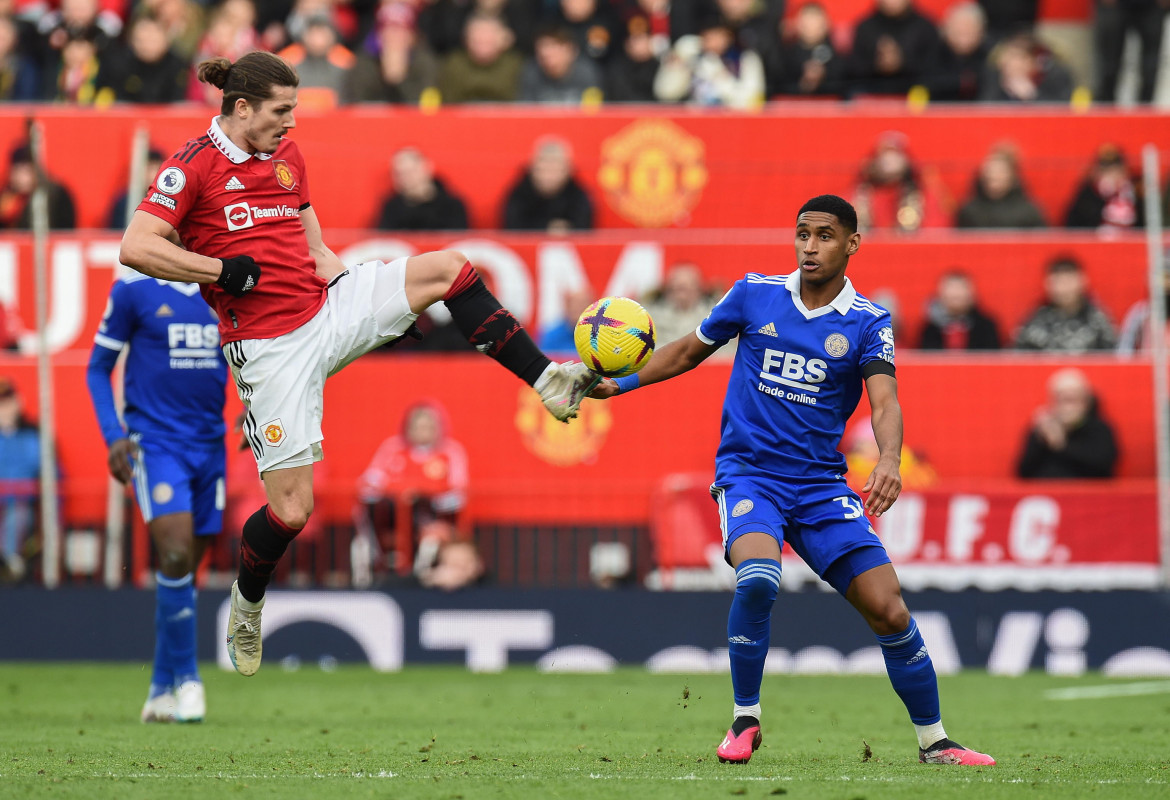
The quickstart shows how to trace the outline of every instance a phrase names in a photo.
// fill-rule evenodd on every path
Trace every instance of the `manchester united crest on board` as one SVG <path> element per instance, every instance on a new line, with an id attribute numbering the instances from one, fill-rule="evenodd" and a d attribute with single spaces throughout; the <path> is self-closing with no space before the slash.
<path id="1" fill-rule="evenodd" d="M 697 205 L 708 178 L 704 142 L 669 120 L 659 119 L 643 119 L 631 124 L 602 143 L 598 181 L 610 206 L 627 220 L 644 227 L 658 227 L 684 222 L 692 209 Z"/>
<path id="2" fill-rule="evenodd" d="M 292 190 L 296 185 L 296 178 L 286 161 L 282 160 L 273 160 L 273 166 L 276 179 L 280 186 L 287 190 Z"/>
<path id="3" fill-rule="evenodd" d="M 824 345 L 825 350 L 828 355 L 838 358 L 845 355 L 849 349 L 849 341 L 842 333 L 832 333 L 826 339 Z"/>

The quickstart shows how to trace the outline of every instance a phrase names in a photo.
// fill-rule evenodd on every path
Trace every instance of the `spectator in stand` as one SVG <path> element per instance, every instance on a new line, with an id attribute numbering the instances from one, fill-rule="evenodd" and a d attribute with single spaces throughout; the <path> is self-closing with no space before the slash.
<path id="1" fill-rule="evenodd" d="M 1140 181 L 1131 174 L 1123 153 L 1117 145 L 1108 142 L 1100 147 L 1088 173 L 1079 186 L 1065 216 L 1064 226 L 1071 228 L 1126 229 L 1144 226 L 1144 212 Z"/>
<path id="2" fill-rule="evenodd" d="M 432 162 L 415 147 L 404 147 L 396 152 L 391 159 L 391 170 L 394 192 L 384 201 L 377 226 L 383 230 L 462 230 L 468 228 L 468 219 L 464 201 L 448 191 L 443 181 L 435 175 Z"/>
<path id="3" fill-rule="evenodd" d="M 189 64 L 170 50 L 165 30 L 155 18 L 141 15 L 129 25 L 128 45 L 112 47 L 103 60 L 97 80 L 98 86 L 97 104 L 103 106 L 115 101 L 146 104 L 162 104 L 180 102 L 186 97 Z"/>
<path id="4" fill-rule="evenodd" d="M 607 62 L 613 53 L 620 52 L 621 38 L 621 26 L 612 4 L 606 0 L 559 0 L 549 18 L 568 30 L 576 41 L 580 52 L 586 57 L 593 60 L 599 68 Z"/>
<path id="5" fill-rule="evenodd" d="M 853 203 L 857 211 L 861 230 L 887 228 L 905 232 L 912 232 L 924 227 L 944 227 L 949 215 L 945 212 L 944 190 L 933 170 L 919 169 L 909 154 L 907 137 L 899 131 L 887 131 L 879 137 L 873 153 L 863 166 L 858 184 L 855 189 Z"/>
<path id="6" fill-rule="evenodd" d="M 778 37 L 762 54 L 767 82 L 767 96 L 772 97 L 777 95 L 839 97 L 845 93 L 846 61 L 837 52 L 832 42 L 832 23 L 825 6 L 817 0 L 810 0 L 801 7 L 792 23 L 793 35 L 782 40 Z"/>
<path id="7" fill-rule="evenodd" d="M 1136 34 L 1140 48 L 1138 101 L 1147 104 L 1153 101 L 1159 69 L 1165 19 L 1169 4 L 1164 0 L 1095 0 L 1094 35 L 1098 85 L 1095 99 L 1109 104 L 1115 101 L 1117 88 L 1122 69 L 1122 58 L 1126 41 L 1131 31 Z"/>
<path id="8" fill-rule="evenodd" d="M 10 155 L 7 182 L 0 192 L 0 229 L 30 230 L 32 226 L 30 200 L 37 181 L 37 169 L 33 163 L 31 150 L 26 144 L 15 148 Z M 49 227 L 53 229 L 72 229 L 76 226 L 74 201 L 69 189 L 45 175 L 43 179 L 47 188 Z"/>
<path id="9" fill-rule="evenodd" d="M 912 0 L 876 0 L 875 10 L 859 22 L 854 33 L 850 71 L 857 94 L 904 94 L 913 86 L 926 84 L 940 45 L 939 35 L 933 23 L 916 9 Z"/>
<path id="10" fill-rule="evenodd" d="M 1118 352 L 1124 355 L 1131 355 L 1141 352 L 1147 352 L 1152 348 L 1154 335 L 1150 300 L 1143 299 L 1134 303 L 1127 312 L 1122 322 L 1119 334 Z M 1170 267 L 1164 267 L 1161 299 L 1166 326 L 1163 332 L 1164 339 L 1170 347 L 1170 277 L 1167 273 Z M 1170 265 L 1170 253 L 1163 257 Z"/>
<path id="11" fill-rule="evenodd" d="M 1023 187 L 1014 148 L 1007 144 L 994 146 L 985 157 L 976 176 L 971 196 L 959 209 L 955 225 L 960 228 L 989 228 L 1004 229 L 1045 227 L 1046 223 L 1042 211 L 1028 195 Z"/>
<path id="12" fill-rule="evenodd" d="M 1048 402 L 1035 411 L 1017 466 L 1017 476 L 1026 479 L 1096 479 L 1113 477 L 1119 453 L 1114 433 L 1111 426 L 1100 413 L 1098 400 L 1086 375 L 1076 368 L 1064 368 L 1053 373 L 1047 382 Z"/>
<path id="13" fill-rule="evenodd" d="M 464 31 L 465 47 L 444 57 L 439 71 L 439 89 L 443 101 L 447 103 L 482 102 L 502 102 L 516 100 L 520 74 L 523 64 L 523 56 L 513 48 L 513 34 L 499 17 L 476 12 L 469 16 Z"/>
<path id="14" fill-rule="evenodd" d="M 200 82 L 195 74 L 195 65 L 216 57 L 224 57 L 233 62 L 245 54 L 258 48 L 259 40 L 256 30 L 257 9 L 251 0 L 226 0 L 211 11 L 208 26 L 198 46 L 196 55 L 191 61 L 187 99 L 211 106 L 220 106 L 222 92 L 209 84 Z"/>
<path id="15" fill-rule="evenodd" d="M 449 425 L 445 409 L 434 401 L 420 401 L 406 410 L 400 432 L 383 441 L 358 481 L 358 495 L 362 509 L 358 516 L 359 527 L 358 536 L 368 548 L 373 544 L 378 552 L 386 554 L 389 568 L 411 563 L 416 574 L 433 565 L 439 548 L 447 534 L 458 530 L 458 516 L 467 503 L 468 466 L 465 448 L 449 435 Z M 410 521 L 410 549 L 399 547 L 398 523 L 405 519 Z"/>
<path id="16" fill-rule="evenodd" d="M 42 75 L 48 83 L 49 92 L 43 99 L 57 99 L 57 78 L 62 69 L 62 62 L 67 46 L 76 41 L 89 41 L 92 47 L 95 60 L 122 31 L 122 19 L 110 11 L 104 11 L 99 7 L 98 0 L 62 0 L 57 10 L 49 10 L 37 20 L 37 49 Z M 70 63 L 77 64 L 78 58 L 75 53 Z"/>
<path id="17" fill-rule="evenodd" d="M 939 280 L 936 295 L 929 303 L 926 320 L 920 335 L 918 348 L 926 350 L 997 350 L 1001 348 L 1001 338 L 997 323 L 978 306 L 974 284 L 970 275 L 962 270 L 954 269 L 944 274 Z"/>
<path id="18" fill-rule="evenodd" d="M 548 135 L 537 140 L 530 165 L 509 191 L 506 199 L 502 228 L 509 230 L 535 230 L 559 233 L 592 229 L 594 216 L 593 204 L 586 192 L 573 176 L 574 171 L 571 148 L 568 142 Z"/>
<path id="19" fill-rule="evenodd" d="M 604 97 L 608 102 L 655 103 L 654 81 L 661 64 L 655 48 L 655 39 L 651 31 L 649 18 L 641 14 L 636 14 L 628 20 L 627 35 L 621 52 L 614 55 L 606 66 L 604 80 Z"/>
<path id="20" fill-rule="evenodd" d="M 985 15 L 981 7 L 972 0 L 968 0 L 949 7 L 940 26 L 941 44 L 926 82 L 932 100 L 948 102 L 967 102 L 979 100 L 982 82 L 987 72 L 987 63 L 991 47 L 986 31 Z"/>
<path id="21" fill-rule="evenodd" d="M 646 307 L 654 322 L 656 340 L 662 345 L 694 332 L 718 301 L 722 294 L 708 290 L 699 267 L 692 262 L 680 262 L 670 267 L 659 290 L 646 297 Z M 728 358 L 735 354 L 732 346 Z"/>
<path id="22" fill-rule="evenodd" d="M 987 19 L 987 28 L 989 39 L 993 44 L 1010 35 L 1023 31 L 1031 31 L 1035 29 L 1038 17 L 1040 0 L 979 0 L 980 5 L 984 11 Z"/>
<path id="23" fill-rule="evenodd" d="M 86 106 L 94 104 L 97 97 L 98 81 L 101 65 L 99 60 L 97 42 L 91 32 L 80 32 L 69 35 L 62 46 L 52 71 L 44 74 L 45 85 L 43 91 L 43 99 L 60 103 L 66 103 Z"/>
<path id="24" fill-rule="evenodd" d="M 170 49 L 187 64 L 192 63 L 206 28 L 206 14 L 204 8 L 207 4 L 196 0 L 140 0 L 134 9 L 132 21 L 147 17 L 156 20 L 165 33 Z"/>
<path id="25" fill-rule="evenodd" d="M 1048 266 L 1044 282 L 1045 300 L 1032 314 L 1017 334 L 1015 346 L 1019 349 L 1071 353 L 1080 353 L 1114 349 L 1117 339 L 1115 329 L 1107 314 L 1089 298 L 1087 279 L 1080 262 L 1073 255 L 1057 256 Z"/>
<path id="26" fill-rule="evenodd" d="M 36 510 L 39 497 L 39 479 L 41 467 L 40 436 L 38 428 L 24 416 L 20 398 L 13 383 L 7 377 L 0 377 L 0 511 L 3 515 L 0 533 L 0 578 L 9 581 L 17 581 L 25 576 L 26 560 L 37 547 L 33 535 L 37 525 Z"/>
<path id="27" fill-rule="evenodd" d="M 300 108 L 321 110 L 334 108 L 339 105 L 355 61 L 353 53 L 340 43 L 337 31 L 328 15 L 314 15 L 306 20 L 298 41 L 281 51 L 279 55 L 296 69 L 299 77 L 298 98 Z"/>
<path id="28" fill-rule="evenodd" d="M 983 82 L 979 100 L 991 102 L 1014 102 L 1035 103 L 1068 102 L 1072 96 L 1073 83 L 1071 73 L 1052 52 L 1030 33 L 1022 32 L 1007 37 L 994 47 L 989 56 L 987 74 Z"/>
<path id="29" fill-rule="evenodd" d="M 382 5 L 377 13 L 375 30 L 368 35 L 351 73 L 346 94 L 347 102 L 418 103 L 424 91 L 437 85 L 439 68 L 437 59 L 426 40 L 418 34 L 414 7 L 411 3 L 395 0 Z"/>
<path id="30" fill-rule="evenodd" d="M 715 10 L 731 28 L 737 45 L 741 48 L 759 53 L 771 47 L 777 42 L 779 25 L 783 16 L 784 2 L 758 2 L 758 0 L 714 0 Z"/>
<path id="31" fill-rule="evenodd" d="M 515 37 L 515 46 L 523 54 L 531 54 L 535 27 L 542 18 L 549 14 L 544 9 L 544 0 L 425 0 L 421 3 L 406 2 L 421 6 L 418 12 L 418 31 L 436 53 L 442 56 L 460 48 L 464 40 L 464 28 L 469 17 L 476 13 L 500 17 Z"/>
<path id="32" fill-rule="evenodd" d="M 567 29 L 554 25 L 542 28 L 536 35 L 534 56 L 526 61 L 520 79 L 519 100 L 523 102 L 534 102 L 564 105 L 579 105 L 587 92 L 598 93 L 601 82 L 601 73 L 597 64 L 591 59 L 580 54 L 574 38 Z"/>
<path id="33" fill-rule="evenodd" d="M 123 231 L 127 224 L 127 204 L 129 200 L 129 186 L 119 194 L 111 205 L 107 217 L 106 227 L 111 230 Z M 160 151 L 151 147 L 148 152 L 144 172 L 144 178 L 146 182 L 142 188 L 144 190 L 158 173 L 166 156 Z M 135 210 L 142 196 L 141 194 L 134 197 L 131 213 Z"/>
<path id="34" fill-rule="evenodd" d="M 683 101 L 700 106 L 720 106 L 740 110 L 757 108 L 763 101 L 766 88 L 763 62 L 755 51 L 739 48 L 729 25 L 719 17 L 710 16 L 700 23 L 698 36 L 682 36 L 664 59 L 655 81 L 655 94 L 661 100 L 669 102 Z"/>
<path id="35" fill-rule="evenodd" d="M 675 29 L 673 18 L 686 5 L 678 0 L 635 0 L 634 7 L 626 16 L 628 24 L 634 17 L 641 16 L 646 20 L 654 56 L 660 59 L 671 47 L 672 33 Z"/>
<path id="36" fill-rule="evenodd" d="M 571 355 L 576 359 L 575 331 L 576 323 L 586 308 L 596 300 L 596 295 L 589 285 L 584 284 L 565 292 L 563 300 L 563 312 L 556 322 L 541 330 L 538 344 L 545 353 Z"/>
<path id="37" fill-rule="evenodd" d="M 12 17 L 0 16 L 0 102 L 31 102 L 41 99 L 41 80 L 39 68 L 35 60 L 25 53 L 21 42 L 19 25 Z"/>

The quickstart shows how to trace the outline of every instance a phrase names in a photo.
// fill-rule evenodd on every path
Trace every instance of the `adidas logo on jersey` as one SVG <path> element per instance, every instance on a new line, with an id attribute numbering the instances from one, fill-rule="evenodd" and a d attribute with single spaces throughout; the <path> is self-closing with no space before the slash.
<path id="1" fill-rule="evenodd" d="M 237 177 L 233 175 L 224 187 L 226 191 L 240 190 L 244 190 L 245 186 Z"/>
<path id="2" fill-rule="evenodd" d="M 774 323 L 770 322 L 758 329 L 758 333 L 774 337 L 778 337 Z"/>
<path id="3" fill-rule="evenodd" d="M 174 312 L 168 304 L 164 303 L 157 308 L 155 316 L 159 318 L 174 317 Z"/>

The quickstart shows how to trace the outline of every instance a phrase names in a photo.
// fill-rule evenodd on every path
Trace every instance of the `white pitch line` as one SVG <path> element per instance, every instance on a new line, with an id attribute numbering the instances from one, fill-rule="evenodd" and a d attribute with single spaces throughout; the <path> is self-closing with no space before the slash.
<path id="1" fill-rule="evenodd" d="M 1084 687 L 1075 687 L 1048 690 L 1044 693 L 1046 698 L 1052 700 L 1072 700 L 1106 698 L 1170 693 L 1170 681 L 1150 681 L 1120 684 L 1106 684 Z"/>

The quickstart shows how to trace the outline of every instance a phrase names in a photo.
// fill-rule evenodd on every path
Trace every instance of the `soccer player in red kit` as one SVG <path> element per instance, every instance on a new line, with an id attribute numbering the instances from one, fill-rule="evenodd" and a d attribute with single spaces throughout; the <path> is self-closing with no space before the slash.
<path id="1" fill-rule="evenodd" d="M 197 282 L 218 316 L 221 341 L 247 415 L 243 426 L 264 483 L 268 502 L 247 520 L 243 529 L 239 575 L 232 589 L 227 644 L 232 663 L 242 675 L 254 675 L 261 661 L 261 615 L 266 587 L 280 557 L 307 521 L 313 509 L 312 464 L 321 458 L 323 390 L 325 379 L 362 354 L 406 334 L 421 311 L 442 300 L 467 340 L 533 387 L 554 417 L 567 422 L 597 379 L 581 364 L 556 364 L 545 356 L 514 317 L 496 301 L 461 252 L 439 251 L 385 263 L 373 261 L 347 268 L 323 241 L 321 228 L 311 203 L 306 165 L 295 143 L 284 137 L 293 127 L 299 79 L 292 67 L 271 53 L 252 52 L 233 63 L 221 57 L 199 64 L 198 79 L 224 90 L 221 111 L 206 131 L 165 162 L 125 231 L 120 254 L 123 264 L 159 279 Z"/>

